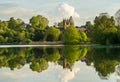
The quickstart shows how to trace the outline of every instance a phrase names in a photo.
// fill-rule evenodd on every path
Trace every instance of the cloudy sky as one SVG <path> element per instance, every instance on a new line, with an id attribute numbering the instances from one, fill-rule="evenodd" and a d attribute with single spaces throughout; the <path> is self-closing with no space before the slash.
<path id="1" fill-rule="evenodd" d="M 51 25 L 62 20 L 64 18 L 68 18 L 69 16 L 73 16 L 74 20 L 76 25 L 81 25 L 85 24 L 86 21 L 93 21 L 96 15 L 103 12 L 108 12 L 110 16 L 111 15 L 114 15 L 119 8 L 120 10 L 120 0 L 0 0 L 0 19 L 3 20 L 7 20 L 11 17 L 20 18 L 24 20 L 24 21 L 28 23 L 30 18 L 34 15 L 36 15 L 40 14 L 48 18 L 50 22 L 49 25 Z"/>

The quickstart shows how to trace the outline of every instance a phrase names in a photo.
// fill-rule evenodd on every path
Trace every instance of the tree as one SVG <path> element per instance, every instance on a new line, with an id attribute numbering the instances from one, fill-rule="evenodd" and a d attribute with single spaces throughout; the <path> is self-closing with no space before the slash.
<path id="1" fill-rule="evenodd" d="M 54 27 L 51 27 L 47 29 L 45 35 L 44 40 L 51 41 L 57 41 L 59 39 L 60 31 L 60 30 Z"/>
<path id="2" fill-rule="evenodd" d="M 30 38 L 34 41 L 43 41 L 45 35 L 45 31 L 43 30 L 39 30 L 41 29 L 34 28 L 34 32 L 32 33 L 30 34 L 32 34 L 32 38 Z"/>
<path id="3" fill-rule="evenodd" d="M 17 30 L 21 24 L 22 25 L 24 22 L 20 19 L 16 19 L 13 17 L 12 16 L 8 22 L 8 27 L 13 30 Z"/>
<path id="4" fill-rule="evenodd" d="M 48 24 L 49 23 L 48 19 L 40 15 L 36 15 L 38 16 L 33 16 L 30 20 L 30 24 L 34 27 L 41 29 L 39 30 L 44 30 Z"/>
<path id="5" fill-rule="evenodd" d="M 84 42 L 88 41 L 88 38 L 85 32 L 80 32 L 79 38 L 80 36 L 80 42 L 83 41 Z"/>
<path id="6" fill-rule="evenodd" d="M 8 21 L 0 21 L 0 29 L 5 31 L 6 30 L 8 29 Z"/>
<path id="7" fill-rule="evenodd" d="M 107 18 L 109 17 L 103 16 L 99 16 L 101 17 L 96 17 L 94 21 L 94 26 L 93 31 L 91 35 L 91 39 L 94 43 L 107 44 L 112 44 L 119 43 L 117 41 L 117 37 L 116 32 L 117 34 L 117 28 L 115 26 L 115 22 L 113 17 Z"/>
<path id="8" fill-rule="evenodd" d="M 89 28 L 93 27 L 92 23 L 89 21 L 87 21 L 85 25 L 88 29 Z"/>
<path id="9" fill-rule="evenodd" d="M 59 28 L 60 27 L 63 27 L 63 21 L 62 21 L 58 23 Z"/>
<path id="10" fill-rule="evenodd" d="M 85 25 L 87 29 L 87 32 L 86 33 L 89 38 L 89 40 L 92 36 L 93 29 L 94 25 L 89 21 L 87 21 Z"/>
<path id="11" fill-rule="evenodd" d="M 73 26 L 70 26 L 67 28 L 66 29 L 62 36 L 62 41 L 66 44 L 75 44 L 79 42 L 79 33 L 77 29 Z"/>

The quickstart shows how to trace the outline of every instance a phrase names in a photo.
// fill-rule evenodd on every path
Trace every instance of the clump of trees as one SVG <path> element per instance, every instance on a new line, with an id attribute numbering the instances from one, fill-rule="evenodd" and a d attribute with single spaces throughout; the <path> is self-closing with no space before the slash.
<path id="1" fill-rule="evenodd" d="M 120 36 L 119 38 L 120 34 L 120 30 L 118 29 L 120 29 L 118 25 L 117 27 L 115 24 L 115 21 L 113 16 L 109 17 L 108 17 L 104 15 L 102 16 L 96 16 L 95 20 L 94 21 L 94 25 L 92 25 L 89 23 L 90 24 L 86 24 L 90 26 L 90 28 L 88 28 L 88 35 L 91 41 L 91 42 L 95 43 L 106 44 L 106 45 L 113 44 L 119 44 L 120 42 Z"/>
<path id="2" fill-rule="evenodd" d="M 86 34 L 82 32 L 78 32 L 78 30 L 73 26 L 69 26 L 65 31 L 65 29 L 61 31 L 61 30 L 54 26 L 49 27 L 48 24 L 49 22 L 47 18 L 40 15 L 36 15 L 38 16 L 34 16 L 29 20 L 29 24 L 27 24 L 23 21 L 20 19 L 16 19 L 13 17 L 9 18 L 11 19 L 7 21 L 1 21 L 0 19 L 0 44 L 29 44 L 30 42 L 43 41 L 63 41 L 64 43 L 73 44 L 79 43 L 79 41 L 86 41 L 87 39 L 87 38 Z M 62 35 L 62 39 L 61 37 Z"/>
<path id="3" fill-rule="evenodd" d="M 54 27 L 51 27 L 46 30 L 44 40 L 49 41 L 57 41 L 59 38 L 60 34 L 60 30 Z"/>
<path id="4" fill-rule="evenodd" d="M 80 42 L 86 42 L 88 40 L 87 36 L 85 32 L 80 32 L 73 26 L 71 26 L 67 28 L 66 29 L 62 36 L 62 41 L 66 44 L 76 44 Z"/>
<path id="5" fill-rule="evenodd" d="M 0 44 L 29 44 L 30 42 L 43 41 L 61 41 L 66 44 L 77 44 L 81 42 L 85 42 L 89 41 L 93 43 L 104 44 L 120 44 L 120 27 L 118 23 L 116 26 L 114 18 L 112 15 L 111 17 L 105 13 L 104 14 L 100 14 L 100 16 L 96 16 L 93 24 L 89 21 L 87 21 L 85 27 L 86 25 L 87 32 L 83 32 L 79 31 L 78 30 L 73 24 L 69 26 L 65 29 L 64 28 L 63 22 L 58 23 L 58 27 L 60 26 L 60 28 L 55 27 L 57 26 L 53 26 L 49 27 L 48 24 L 49 22 L 47 18 L 40 15 L 34 16 L 31 18 L 29 24 L 27 24 L 23 21 L 20 19 L 16 19 L 13 17 L 9 18 L 11 19 L 7 21 L 4 21 L 0 20 Z M 119 20 L 119 16 L 116 17 L 118 17 L 117 21 Z M 63 30 L 61 30 L 61 27 L 63 27 Z"/>
<path id="6" fill-rule="evenodd" d="M 67 28 L 63 34 L 62 39 L 64 43 L 73 44 L 75 44 L 79 42 L 79 33 L 77 29 L 73 26 L 71 26 Z"/>

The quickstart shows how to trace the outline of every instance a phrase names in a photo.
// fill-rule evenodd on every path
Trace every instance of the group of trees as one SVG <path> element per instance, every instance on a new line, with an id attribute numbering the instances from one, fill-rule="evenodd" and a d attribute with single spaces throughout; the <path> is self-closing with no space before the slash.
<path id="1" fill-rule="evenodd" d="M 0 19 L 0 44 L 14 44 L 12 43 L 21 44 L 27 44 L 31 42 L 40 41 L 62 41 L 66 44 L 77 44 L 77 43 L 89 41 L 93 43 L 108 44 L 120 44 L 120 27 L 118 23 L 117 24 L 116 26 L 114 18 L 113 16 L 104 15 L 105 13 L 103 15 L 101 14 L 100 16 L 96 16 L 95 20 L 94 21 L 94 25 L 93 23 L 92 25 L 90 21 L 86 22 L 86 26 L 87 32 L 84 32 L 78 31 L 78 29 L 74 25 L 69 26 L 65 29 L 61 30 L 58 27 L 54 26 L 49 27 L 48 24 L 49 23 L 48 19 L 40 15 L 34 16 L 30 19 L 29 24 L 23 23 L 25 22 L 20 19 L 10 18 L 10 20 L 6 21 L 1 21 Z M 57 24 L 61 27 L 65 27 L 63 25 L 63 22 L 61 22 Z M 119 13 L 117 15 L 117 17 L 119 17 L 118 15 Z M 118 18 L 118 19 L 116 18 L 118 20 L 120 19 Z M 87 33 L 87 36 L 86 34 Z"/>
<path id="2" fill-rule="evenodd" d="M 78 32 L 76 28 L 74 27 L 76 26 L 69 26 L 65 31 L 65 29 L 61 31 L 61 30 L 54 26 L 49 27 L 48 24 L 49 23 L 48 19 L 40 15 L 36 15 L 38 16 L 34 16 L 30 19 L 29 24 L 23 23 L 25 22 L 20 19 L 16 19 L 13 17 L 9 19 L 11 20 L 5 21 L 1 21 L 0 19 L 0 44 L 16 44 L 14 43 L 19 44 L 17 43 L 23 44 L 27 44 L 31 42 L 40 41 L 63 41 L 65 43 L 78 43 L 80 41 L 87 41 L 87 37 L 85 33 Z"/>
<path id="3" fill-rule="evenodd" d="M 48 19 L 40 15 L 37 16 L 33 16 L 30 20 L 30 24 L 28 24 L 24 23 L 21 19 L 10 18 L 10 20 L 6 21 L 1 21 L 0 19 L 0 44 L 8 44 L 15 43 L 13 44 L 17 43 L 15 44 L 21 43 L 26 44 L 33 41 L 43 41 L 45 37 L 45 40 L 50 39 L 47 37 L 51 36 L 49 37 L 53 39 L 51 41 L 57 40 L 60 33 L 60 31 L 56 28 L 54 27 L 46 29 L 48 27 L 48 23 L 49 23 Z"/>
<path id="4" fill-rule="evenodd" d="M 71 26 L 67 28 L 66 29 L 62 36 L 62 39 L 65 44 L 76 44 L 80 42 L 84 42 L 88 41 L 88 40 L 87 36 L 85 32 L 80 32 L 73 26 Z"/>
<path id="5" fill-rule="evenodd" d="M 87 33 L 89 38 L 91 42 L 96 43 L 109 45 L 107 44 L 120 44 L 120 27 L 115 24 L 115 21 L 113 16 L 109 17 L 104 15 L 102 16 L 96 16 L 95 21 L 94 19 L 94 24 L 93 25 L 89 22 L 86 23 L 86 24 L 89 28 L 88 29 L 88 33 Z"/>

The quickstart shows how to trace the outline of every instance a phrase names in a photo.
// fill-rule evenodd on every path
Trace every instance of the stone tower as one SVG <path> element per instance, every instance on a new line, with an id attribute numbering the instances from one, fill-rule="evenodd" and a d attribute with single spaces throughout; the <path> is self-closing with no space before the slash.
<path id="1" fill-rule="evenodd" d="M 68 19 L 63 19 L 63 28 L 65 29 L 71 25 L 74 25 L 74 22 L 72 16 Z"/>

